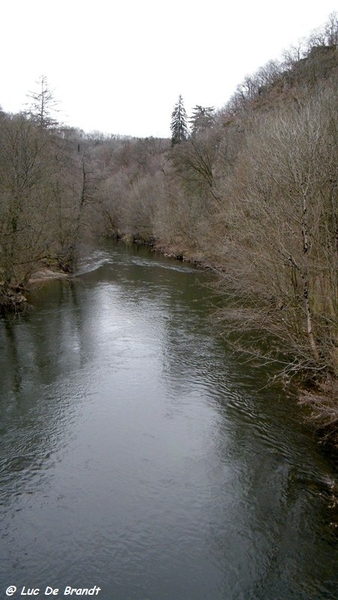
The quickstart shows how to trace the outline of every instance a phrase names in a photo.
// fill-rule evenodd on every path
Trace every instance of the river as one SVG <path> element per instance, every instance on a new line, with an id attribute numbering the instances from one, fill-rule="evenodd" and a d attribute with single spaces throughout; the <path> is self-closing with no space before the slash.
<path id="1" fill-rule="evenodd" d="M 337 474 L 310 432 L 300 421 L 300 409 L 276 386 L 267 388 L 268 368 L 248 365 L 228 348 L 211 325 L 210 316 L 217 299 L 208 285 L 213 275 L 142 248 L 111 243 L 92 253 L 80 266 L 77 276 L 71 281 L 50 281 L 34 288 L 29 299 L 33 307 L 20 317 L 0 320 L 0 469 L 1 537 L 0 560 L 0 593 L 3 598 L 8 585 L 17 587 L 14 597 L 71 597 L 83 595 L 85 589 L 102 600 L 310 600 L 338 599 L 338 545 L 329 504 L 330 483 Z"/>

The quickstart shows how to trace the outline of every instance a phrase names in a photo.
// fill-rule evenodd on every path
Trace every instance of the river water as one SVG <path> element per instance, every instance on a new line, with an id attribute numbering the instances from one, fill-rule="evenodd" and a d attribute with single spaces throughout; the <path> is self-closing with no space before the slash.
<path id="1" fill-rule="evenodd" d="M 51 281 L 34 289 L 30 299 L 33 307 L 24 316 L 0 320 L 0 468 L 1 537 L 0 560 L 0 598 L 10 584 L 18 588 L 13 597 L 24 597 L 37 588 L 36 597 L 70 597 L 69 588 L 87 590 L 105 600 L 309 600 L 338 599 L 338 546 L 329 505 L 330 484 L 336 473 L 308 430 L 299 423 L 300 409 L 277 388 L 265 388 L 268 371 L 242 362 L 224 344 L 210 324 L 210 314 L 217 299 L 207 285 L 212 276 L 180 262 L 151 253 L 148 249 L 109 243 L 84 261 L 74 281 Z M 60 590 L 52 596 L 51 588 Z"/>

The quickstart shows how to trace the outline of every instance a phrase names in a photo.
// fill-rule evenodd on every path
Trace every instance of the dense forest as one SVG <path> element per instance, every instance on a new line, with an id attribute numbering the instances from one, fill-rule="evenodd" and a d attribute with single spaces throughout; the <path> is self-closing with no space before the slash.
<path id="1" fill-rule="evenodd" d="M 30 94 L 26 111 L 19 114 L 0 113 L 0 302 L 3 312 L 24 303 L 25 291 L 32 275 L 43 268 L 72 272 L 83 248 L 101 236 L 109 236 L 149 244 L 168 254 L 215 268 L 219 273 L 225 308 L 217 316 L 240 345 L 241 332 L 252 330 L 252 347 L 245 350 L 266 360 L 278 361 L 285 383 L 306 381 L 306 392 L 301 394 L 302 400 L 310 405 L 313 418 L 324 437 L 338 445 L 338 72 L 338 18 L 334 13 L 323 28 L 315 32 L 305 41 L 285 52 L 282 61 L 271 61 L 241 83 L 222 110 L 197 105 L 188 118 L 181 96 L 167 121 L 172 133 L 171 139 L 141 139 L 93 134 L 62 126 L 57 122 L 53 97 L 45 77 L 41 77 L 37 91 Z"/>

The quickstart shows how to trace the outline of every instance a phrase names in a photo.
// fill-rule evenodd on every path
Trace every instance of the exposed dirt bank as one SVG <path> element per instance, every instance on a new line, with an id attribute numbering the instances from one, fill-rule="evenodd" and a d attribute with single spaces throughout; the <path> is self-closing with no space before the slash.
<path id="1" fill-rule="evenodd" d="M 64 279 L 69 278 L 69 274 L 61 271 L 53 270 L 49 268 L 42 268 L 33 274 L 30 278 L 28 282 L 28 287 L 35 284 L 43 282 L 47 280 L 56 279 Z"/>

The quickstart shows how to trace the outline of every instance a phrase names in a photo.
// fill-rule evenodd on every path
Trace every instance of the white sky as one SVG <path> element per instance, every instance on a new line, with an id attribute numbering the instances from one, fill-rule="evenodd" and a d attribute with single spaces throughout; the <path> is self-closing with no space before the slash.
<path id="1" fill-rule="evenodd" d="M 196 104 L 221 108 L 245 76 L 253 72 L 269 60 L 280 58 L 282 50 L 324 23 L 330 14 L 338 8 L 333 0 L 285 0 L 281 2 L 262 0 L 249 1 L 195 0 L 2 0 L 0 18 L 0 49 L 1 55 L 0 104 L 5 111 L 16 112 L 23 109 L 27 92 L 36 89 L 35 81 L 44 73 L 60 104 L 60 119 L 70 125 L 91 131 L 139 136 L 170 136 L 170 122 L 172 109 L 181 93 L 188 115 Z"/>

